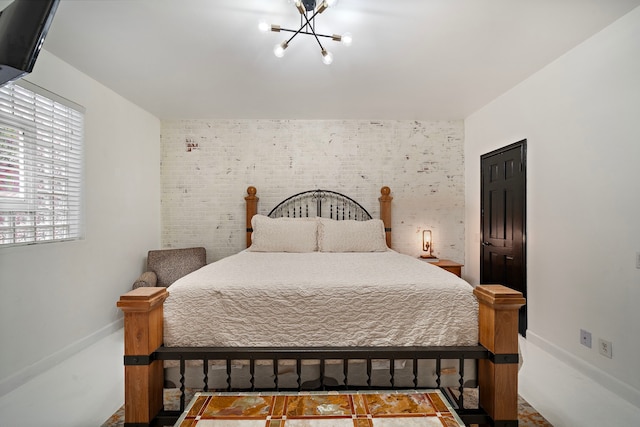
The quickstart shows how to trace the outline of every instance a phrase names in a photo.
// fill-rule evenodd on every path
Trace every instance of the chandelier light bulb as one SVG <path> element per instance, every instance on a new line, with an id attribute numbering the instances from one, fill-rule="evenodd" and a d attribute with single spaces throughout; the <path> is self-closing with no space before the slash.
<path id="1" fill-rule="evenodd" d="M 264 21 L 260 21 L 258 27 L 261 32 L 266 33 L 271 29 L 271 27 L 268 23 Z"/>
<path id="2" fill-rule="evenodd" d="M 279 58 L 283 57 L 285 52 L 285 50 L 288 46 L 286 42 L 286 41 L 279 44 L 277 44 L 274 48 L 274 55 Z"/>
<path id="3" fill-rule="evenodd" d="M 338 4 L 338 0 L 325 0 L 325 3 L 326 1 L 328 7 L 333 7 L 337 5 Z"/>
<path id="4" fill-rule="evenodd" d="M 329 65 L 333 62 L 333 57 L 332 53 L 328 52 L 327 51 L 323 49 L 321 52 L 322 54 L 322 60 L 324 64 Z"/>
<path id="5" fill-rule="evenodd" d="M 347 32 L 348 33 L 344 33 L 341 38 L 341 42 L 346 46 L 350 46 L 352 44 L 353 38 L 351 33 Z"/>

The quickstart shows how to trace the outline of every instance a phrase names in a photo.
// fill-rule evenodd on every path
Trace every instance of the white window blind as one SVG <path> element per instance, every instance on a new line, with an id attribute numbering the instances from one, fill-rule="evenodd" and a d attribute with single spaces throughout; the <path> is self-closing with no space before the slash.
<path id="1" fill-rule="evenodd" d="M 81 237 L 83 138 L 84 109 L 45 90 L 23 80 L 16 84 L 10 84 L 0 87 L 0 247 L 76 239 Z"/>

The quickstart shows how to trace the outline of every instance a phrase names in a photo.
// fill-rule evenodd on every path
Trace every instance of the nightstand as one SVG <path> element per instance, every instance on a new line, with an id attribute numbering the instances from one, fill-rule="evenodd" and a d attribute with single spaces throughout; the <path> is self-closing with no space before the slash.
<path id="1" fill-rule="evenodd" d="M 437 262 L 431 263 L 434 265 L 444 269 L 458 276 L 459 277 L 461 277 L 461 269 L 463 265 L 450 260 L 445 259 L 441 259 Z"/>

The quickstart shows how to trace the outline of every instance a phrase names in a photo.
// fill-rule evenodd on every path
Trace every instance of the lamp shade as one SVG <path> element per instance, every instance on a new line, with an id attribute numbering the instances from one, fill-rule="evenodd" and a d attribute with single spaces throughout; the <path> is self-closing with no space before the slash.
<path id="1" fill-rule="evenodd" d="M 420 258 L 427 258 L 425 259 L 433 258 L 432 251 L 433 242 L 432 239 L 432 234 L 431 230 L 428 230 L 424 229 L 422 235 L 422 247 L 423 253 Z"/>
<path id="2" fill-rule="evenodd" d="M 431 253 L 432 234 L 431 230 L 423 230 L 423 251 Z"/>

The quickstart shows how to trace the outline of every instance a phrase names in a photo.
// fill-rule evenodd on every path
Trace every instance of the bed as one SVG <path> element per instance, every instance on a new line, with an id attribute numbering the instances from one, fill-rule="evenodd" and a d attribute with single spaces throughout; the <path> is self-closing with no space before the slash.
<path id="1" fill-rule="evenodd" d="M 176 281 L 170 288 L 140 288 L 123 295 L 117 305 L 125 312 L 125 425 L 172 425 L 179 414 L 163 411 L 162 393 L 165 382 L 179 384 L 184 408 L 184 390 L 191 380 L 201 383 L 204 389 L 246 390 L 400 388 L 454 388 L 457 394 L 449 392 L 465 423 L 492 423 L 496 425 L 517 425 L 517 313 L 524 300 L 518 292 L 496 285 L 471 286 L 454 275 L 432 265 L 391 251 L 391 189 L 384 186 L 379 197 L 381 218 L 375 220 L 357 201 L 334 191 L 316 190 L 295 194 L 276 206 L 267 216 L 258 214 L 256 188 L 249 187 L 245 198 L 247 217 L 247 250 L 204 267 Z M 466 410 L 462 398 L 465 386 L 478 382 L 481 409 Z"/>

